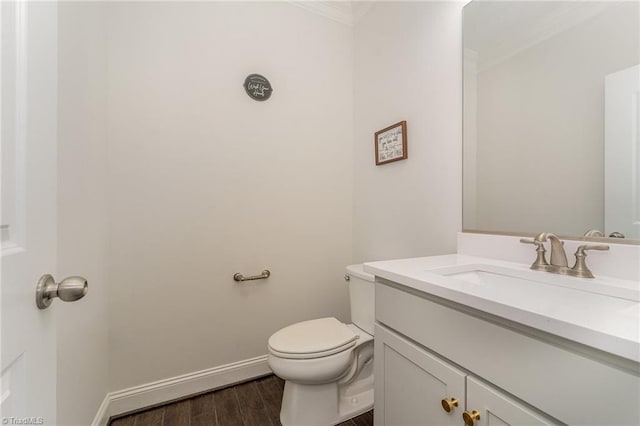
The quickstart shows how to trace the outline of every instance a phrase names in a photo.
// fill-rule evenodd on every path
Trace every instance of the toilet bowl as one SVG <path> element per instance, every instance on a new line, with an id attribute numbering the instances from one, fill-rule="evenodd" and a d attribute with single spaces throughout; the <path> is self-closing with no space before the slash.
<path id="1" fill-rule="evenodd" d="M 280 418 L 283 426 L 327 426 L 336 424 L 370 410 L 373 405 L 373 320 L 374 293 L 373 276 L 362 272 L 362 265 L 348 266 L 345 278 L 349 281 L 352 318 L 353 324 L 345 324 L 332 317 L 316 319 L 293 324 L 278 331 L 271 336 L 268 343 L 269 354 L 268 361 L 273 373 L 285 380 Z"/>

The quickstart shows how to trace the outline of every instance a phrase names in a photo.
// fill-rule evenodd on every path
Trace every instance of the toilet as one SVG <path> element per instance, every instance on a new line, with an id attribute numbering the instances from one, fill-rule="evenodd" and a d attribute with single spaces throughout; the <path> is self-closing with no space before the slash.
<path id="1" fill-rule="evenodd" d="M 280 417 L 283 426 L 326 426 L 335 425 L 372 409 L 373 405 L 373 353 L 374 315 L 374 277 L 364 272 L 362 264 L 348 266 L 345 278 L 349 285 L 352 324 L 345 324 L 332 317 L 316 319 L 297 323 L 286 327 L 276 332 L 269 338 L 268 345 L 269 352 L 268 363 L 274 373 L 285 381 Z"/>

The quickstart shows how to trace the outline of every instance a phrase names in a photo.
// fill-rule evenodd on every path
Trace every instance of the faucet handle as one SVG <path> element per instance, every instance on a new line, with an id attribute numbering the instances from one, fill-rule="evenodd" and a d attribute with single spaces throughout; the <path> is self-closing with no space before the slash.
<path id="1" fill-rule="evenodd" d="M 606 251 L 610 249 L 610 245 L 600 244 L 598 245 L 583 245 L 579 246 L 576 253 L 580 252 L 578 253 L 584 254 L 584 251 L 589 250 L 597 250 Z"/>
<path id="2" fill-rule="evenodd" d="M 546 250 L 544 246 L 544 243 L 537 238 L 535 239 L 528 239 L 522 238 L 519 242 L 527 244 L 532 244 L 536 246 L 537 257 L 529 269 L 547 271 L 549 266 L 545 256 Z"/>
<path id="3" fill-rule="evenodd" d="M 600 231 L 596 229 L 591 229 L 584 233 L 583 237 L 604 237 L 605 235 Z"/>
<path id="4" fill-rule="evenodd" d="M 569 271 L 571 275 L 584 278 L 594 278 L 593 273 L 589 269 L 586 264 L 586 250 L 598 250 L 605 251 L 611 248 L 607 245 L 580 245 L 575 254 L 576 262 L 572 269 Z"/>

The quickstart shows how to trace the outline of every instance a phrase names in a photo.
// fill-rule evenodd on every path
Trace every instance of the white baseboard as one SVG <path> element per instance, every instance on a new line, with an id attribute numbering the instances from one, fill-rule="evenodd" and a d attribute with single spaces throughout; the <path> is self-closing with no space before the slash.
<path id="1" fill-rule="evenodd" d="M 267 361 L 267 354 L 259 357 L 170 378 L 118 391 L 108 393 L 100 407 L 93 421 L 91 426 L 106 426 L 110 418 L 117 415 L 213 389 L 271 374 Z"/>

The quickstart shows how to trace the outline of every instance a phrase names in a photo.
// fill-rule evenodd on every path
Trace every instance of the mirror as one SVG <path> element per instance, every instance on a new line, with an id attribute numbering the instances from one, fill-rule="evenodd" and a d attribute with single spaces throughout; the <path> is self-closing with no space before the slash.
<path id="1" fill-rule="evenodd" d="M 464 7 L 463 20 L 464 60 L 463 231 L 517 234 L 533 234 L 551 232 L 568 237 L 582 237 L 586 231 L 596 229 L 604 233 L 620 232 L 640 244 L 640 154 L 639 139 L 640 103 L 638 99 L 640 75 L 640 2 L 526 1 L 511 2 L 475 0 Z"/>

